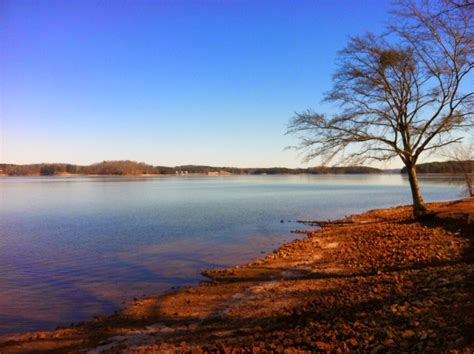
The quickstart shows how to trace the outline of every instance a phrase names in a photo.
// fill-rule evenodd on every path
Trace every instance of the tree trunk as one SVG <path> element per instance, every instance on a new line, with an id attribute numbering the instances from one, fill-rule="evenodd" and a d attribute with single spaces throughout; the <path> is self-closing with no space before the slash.
<path id="1" fill-rule="evenodd" d="M 470 197 L 474 197 L 474 193 L 472 177 L 469 173 L 465 173 L 465 179 L 467 186 L 468 192 Z"/>
<path id="2" fill-rule="evenodd" d="M 415 217 L 426 215 L 427 209 L 424 203 L 419 186 L 418 177 L 417 179 L 416 169 L 414 165 L 407 165 L 407 170 L 410 186 L 412 194 L 413 204 L 413 212 Z"/>

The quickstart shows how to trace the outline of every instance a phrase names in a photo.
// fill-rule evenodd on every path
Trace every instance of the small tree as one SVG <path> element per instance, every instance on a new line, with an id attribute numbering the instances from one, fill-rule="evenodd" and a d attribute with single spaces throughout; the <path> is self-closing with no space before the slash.
<path id="1" fill-rule="evenodd" d="M 474 143 L 469 145 L 455 145 L 451 147 L 445 155 L 447 157 L 451 160 L 450 163 L 456 170 L 460 170 L 464 178 L 466 185 L 467 191 L 470 197 L 474 197 L 474 182 L 473 184 L 474 176 Z"/>
<path id="2" fill-rule="evenodd" d="M 338 104 L 339 113 L 327 115 L 308 110 L 295 115 L 290 122 L 287 132 L 298 135 L 301 143 L 296 147 L 305 151 L 307 160 L 321 156 L 325 163 L 338 157 L 343 161 L 360 162 L 367 160 L 385 161 L 398 156 L 406 167 L 412 194 L 414 215 L 418 216 L 426 212 L 416 173 L 416 164 L 421 154 L 461 140 L 462 136 L 455 133 L 465 129 L 471 129 L 473 125 L 473 89 L 461 85 L 466 82 L 473 67 L 474 38 L 473 29 L 473 4 L 440 0 L 436 1 L 430 0 L 419 5 L 411 0 L 399 3 L 394 13 L 396 25 L 390 27 L 386 34 L 378 36 L 370 33 L 350 39 L 348 44 L 339 54 L 338 68 L 333 77 L 334 87 L 325 95 L 325 101 Z"/>

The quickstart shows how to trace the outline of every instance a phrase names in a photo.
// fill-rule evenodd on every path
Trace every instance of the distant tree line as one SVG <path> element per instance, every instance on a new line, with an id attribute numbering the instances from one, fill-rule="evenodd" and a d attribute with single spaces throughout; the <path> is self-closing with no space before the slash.
<path id="1" fill-rule="evenodd" d="M 416 168 L 417 173 L 433 173 L 456 174 L 460 174 L 467 170 L 468 171 L 474 171 L 474 160 L 467 160 L 465 161 L 456 161 L 434 162 L 418 164 Z M 406 175 L 407 171 L 405 167 L 400 172 Z"/>
<path id="2" fill-rule="evenodd" d="M 314 167 L 303 169 L 276 168 L 261 168 L 253 170 L 251 174 L 312 174 L 371 174 L 382 173 L 383 171 L 379 169 L 370 167 L 360 166 L 334 167 L 327 167 L 322 166 L 318 167 Z"/>
<path id="3" fill-rule="evenodd" d="M 380 173 L 383 171 L 375 168 L 360 166 L 334 167 L 313 167 L 304 169 L 302 168 L 293 169 L 280 167 L 266 168 L 248 168 L 218 167 L 194 165 L 186 165 L 174 167 L 154 166 L 139 162 L 124 160 L 126 161 L 105 161 L 87 166 L 62 163 L 48 163 L 23 165 L 7 164 L 0 164 L 0 174 L 12 176 L 48 176 L 74 174 L 83 175 L 161 175 L 170 175 L 186 173 L 189 174 L 204 174 L 223 171 L 233 174 L 259 175 L 266 174 L 270 175 L 281 174 L 355 174 Z"/>
<path id="4" fill-rule="evenodd" d="M 154 174 L 158 174 L 159 172 L 156 168 L 150 165 L 143 163 L 131 161 L 105 161 L 99 163 L 93 164 L 89 166 L 85 166 L 83 169 L 85 174 L 102 175 L 133 175 Z"/>
<path id="5" fill-rule="evenodd" d="M 66 173 L 75 174 L 79 173 L 80 166 L 69 164 L 57 163 L 52 164 L 29 164 L 25 165 L 5 164 L 0 164 L 0 173 L 12 176 L 23 176 L 42 175 L 46 176 L 49 175 L 53 175 L 61 173 Z"/>
<path id="6" fill-rule="evenodd" d="M 35 175 L 48 176 L 67 174 L 92 175 L 135 175 L 158 174 L 175 174 L 175 168 L 157 166 L 153 166 L 143 163 L 125 160 L 126 161 L 106 161 L 86 166 L 61 163 L 17 165 L 11 164 L 0 164 L 0 173 L 12 176 L 31 176 Z"/>
<path id="7" fill-rule="evenodd" d="M 280 167 L 262 168 L 252 168 L 218 167 L 198 165 L 185 165 L 173 167 L 159 166 L 153 166 L 145 163 L 126 160 L 120 161 L 105 161 L 85 166 L 63 163 L 47 163 L 22 165 L 10 164 L 0 164 L 0 174 L 12 176 L 48 176 L 73 174 L 82 175 L 114 175 L 119 176 L 156 175 L 195 174 L 205 174 L 224 171 L 232 174 L 241 175 L 316 174 L 374 174 L 383 173 L 383 170 L 375 168 L 362 166 L 328 167 L 323 166 L 306 168 L 295 168 L 295 169 Z M 461 161 L 463 162 L 455 161 L 435 162 L 420 164 L 417 167 L 417 173 L 452 173 L 459 174 L 466 170 L 470 171 L 474 169 L 474 160 Z M 406 174 L 406 168 L 402 168 L 400 172 Z"/>

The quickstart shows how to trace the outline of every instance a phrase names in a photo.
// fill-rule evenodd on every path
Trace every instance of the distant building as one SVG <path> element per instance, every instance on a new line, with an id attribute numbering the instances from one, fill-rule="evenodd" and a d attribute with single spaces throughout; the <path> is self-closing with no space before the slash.
<path id="1" fill-rule="evenodd" d="M 227 171 L 219 170 L 221 171 L 210 171 L 207 173 L 209 177 L 210 176 L 225 175 L 229 175 L 233 174 Z"/>

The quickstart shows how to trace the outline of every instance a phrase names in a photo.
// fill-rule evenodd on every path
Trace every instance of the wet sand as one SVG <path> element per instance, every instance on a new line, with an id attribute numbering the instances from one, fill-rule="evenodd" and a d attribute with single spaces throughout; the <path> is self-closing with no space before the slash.
<path id="1" fill-rule="evenodd" d="M 428 204 L 432 215 L 422 220 L 413 220 L 410 206 L 371 211 L 332 223 L 307 223 L 322 228 L 296 231 L 307 237 L 288 243 L 263 259 L 243 266 L 205 272 L 209 281 L 196 286 L 134 301 L 115 314 L 51 332 L 39 332 L 3 338 L 0 342 L 0 352 L 50 351 L 135 352 L 308 352 L 317 350 L 327 352 L 363 351 L 372 353 L 411 351 L 437 352 L 453 350 L 469 353 L 474 350 L 473 290 L 474 272 L 472 241 L 474 234 L 474 198 L 453 202 Z"/>

